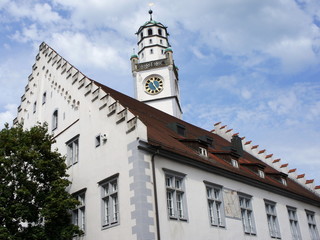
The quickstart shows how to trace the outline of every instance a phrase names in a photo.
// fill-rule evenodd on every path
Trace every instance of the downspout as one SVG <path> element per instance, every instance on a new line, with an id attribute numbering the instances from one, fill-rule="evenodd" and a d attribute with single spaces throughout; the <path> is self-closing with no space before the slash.
<path id="1" fill-rule="evenodd" d="M 156 173 L 155 172 L 155 156 L 160 153 L 158 149 L 153 153 L 151 160 L 152 168 L 153 186 L 154 184 L 153 190 L 154 188 L 154 196 L 155 208 L 156 222 L 157 236 L 157 240 L 159 240 L 161 239 L 160 232 L 159 214 L 158 200 L 157 193 Z"/>

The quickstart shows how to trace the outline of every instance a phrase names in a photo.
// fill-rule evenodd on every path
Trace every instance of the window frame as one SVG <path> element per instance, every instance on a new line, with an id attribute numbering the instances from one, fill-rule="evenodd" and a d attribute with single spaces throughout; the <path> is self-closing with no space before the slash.
<path id="1" fill-rule="evenodd" d="M 58 115 L 59 117 L 58 109 L 56 109 L 53 111 L 52 118 L 52 131 L 56 130 L 58 127 Z"/>
<path id="2" fill-rule="evenodd" d="M 252 204 L 252 196 L 241 193 L 238 193 L 239 203 L 241 215 L 241 218 L 243 226 L 244 233 L 250 235 L 257 235 L 256 227 L 255 225 L 255 221 Z M 243 203 L 244 200 L 245 202 L 245 204 L 241 204 Z"/>
<path id="3" fill-rule="evenodd" d="M 287 206 L 288 217 L 290 226 L 290 229 L 292 237 L 293 240 L 301 240 L 302 238 L 302 237 L 301 233 L 298 219 L 297 214 L 297 208 L 293 207 Z"/>
<path id="4" fill-rule="evenodd" d="M 207 182 L 203 182 L 205 183 L 206 193 L 208 212 L 209 222 L 211 226 L 222 228 L 226 228 L 225 213 L 224 209 L 223 192 L 223 187 L 218 185 Z M 220 209 L 217 209 L 217 205 L 218 207 Z"/>
<path id="5" fill-rule="evenodd" d="M 276 208 L 276 203 L 272 201 L 268 200 L 265 200 L 265 206 L 267 219 L 269 231 L 270 235 L 272 238 L 281 239 L 281 235 L 280 228 L 277 215 Z"/>
<path id="6" fill-rule="evenodd" d="M 315 217 L 315 212 L 307 210 L 305 210 L 307 219 L 308 226 L 311 239 L 312 240 L 316 240 L 320 239 L 319 233 L 318 231 L 316 222 Z"/>
<path id="7" fill-rule="evenodd" d="M 44 92 L 42 96 L 42 104 L 43 106 L 46 102 L 47 98 L 47 92 Z"/>
<path id="8" fill-rule="evenodd" d="M 76 206 L 76 208 L 72 210 L 72 223 L 77 226 L 80 227 L 78 228 L 84 232 L 85 232 L 86 226 L 86 214 L 85 210 L 86 200 L 86 189 L 84 189 L 72 194 L 73 197 L 77 199 L 80 203 L 80 204 Z M 77 219 L 76 221 L 74 220 Z M 79 222 L 80 219 L 80 224 Z"/>
<path id="9" fill-rule="evenodd" d="M 167 210 L 168 218 L 172 220 L 184 221 L 188 221 L 188 217 L 186 197 L 185 180 L 186 175 L 181 173 L 175 172 L 170 170 L 164 169 L 165 177 L 166 200 L 167 204 Z"/>
<path id="10" fill-rule="evenodd" d="M 102 229 L 106 229 L 120 224 L 120 219 L 119 198 L 119 174 L 116 174 L 106 179 L 99 182 L 99 185 L 101 189 L 101 225 Z M 113 187 L 116 186 L 116 188 Z"/>
<path id="11" fill-rule="evenodd" d="M 67 142 L 66 141 L 67 153 L 67 165 L 70 166 L 71 166 L 79 162 L 79 139 L 80 135 L 78 134 Z M 75 150 L 77 151 L 74 151 Z"/>

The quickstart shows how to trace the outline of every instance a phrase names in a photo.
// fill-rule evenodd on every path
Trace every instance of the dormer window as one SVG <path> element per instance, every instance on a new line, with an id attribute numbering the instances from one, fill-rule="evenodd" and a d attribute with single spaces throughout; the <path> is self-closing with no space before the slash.
<path id="1" fill-rule="evenodd" d="M 186 131 L 185 127 L 181 125 L 177 125 L 177 133 L 182 136 L 185 136 L 185 131 Z"/>
<path id="2" fill-rule="evenodd" d="M 152 29 L 150 27 L 148 30 L 148 36 L 151 36 L 153 33 Z"/>
<path id="3" fill-rule="evenodd" d="M 199 147 L 199 153 L 202 157 L 203 156 L 207 157 L 208 156 L 207 149 L 203 148 L 204 147 Z"/>
<path id="4" fill-rule="evenodd" d="M 282 177 L 281 179 L 281 183 L 286 186 L 287 186 L 287 182 L 285 178 Z"/>
<path id="5" fill-rule="evenodd" d="M 263 170 L 259 169 L 258 170 L 258 174 L 261 178 L 265 178 L 265 174 L 264 174 Z"/>
<path id="6" fill-rule="evenodd" d="M 231 165 L 236 168 L 239 168 L 239 165 L 237 160 L 233 159 L 231 159 Z"/>

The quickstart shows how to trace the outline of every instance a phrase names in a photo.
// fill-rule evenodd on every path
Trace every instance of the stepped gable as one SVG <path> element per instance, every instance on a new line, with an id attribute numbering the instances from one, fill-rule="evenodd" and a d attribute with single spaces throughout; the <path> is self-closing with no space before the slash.
<path id="1" fill-rule="evenodd" d="M 310 190 L 291 178 L 287 178 L 287 174 L 283 173 L 275 168 L 264 162 L 245 150 L 243 155 L 238 158 L 239 168 L 235 168 L 231 164 L 219 157 L 219 154 L 228 154 L 231 142 L 215 133 L 215 131 L 211 132 L 200 128 L 156 109 L 103 85 L 102 83 L 95 82 L 98 86 L 115 99 L 121 104 L 126 107 L 135 115 L 147 126 L 148 138 L 148 143 L 156 147 L 161 147 L 162 150 L 184 156 L 186 160 L 183 162 L 191 165 L 196 165 L 219 174 L 225 175 L 236 180 L 249 182 L 255 186 L 267 189 L 272 189 L 278 193 L 288 196 L 289 195 L 305 201 L 311 202 L 315 205 L 320 206 L 320 198 L 315 191 Z M 200 156 L 198 152 L 190 146 L 190 142 L 201 144 L 201 139 L 203 136 L 211 138 L 213 143 L 207 146 L 208 157 Z M 247 163 L 260 166 L 266 174 L 264 179 L 260 177 L 246 166 L 240 163 Z M 169 126 L 173 124 L 177 124 L 185 127 L 185 135 L 181 136 Z M 286 181 L 286 185 L 276 180 L 273 176 L 278 176 L 285 177 Z M 264 158 L 272 160 L 272 155 L 268 154 Z M 258 150 L 258 155 L 265 154 L 265 153 Z M 241 139 L 243 143 L 246 139 Z M 238 134 L 231 134 L 236 136 Z"/>

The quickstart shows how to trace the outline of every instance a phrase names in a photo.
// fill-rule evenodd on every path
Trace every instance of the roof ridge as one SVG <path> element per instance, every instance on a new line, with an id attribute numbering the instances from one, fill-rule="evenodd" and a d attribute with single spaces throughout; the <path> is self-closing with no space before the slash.
<path id="1" fill-rule="evenodd" d="M 306 181 L 304 177 L 306 175 L 297 174 L 296 169 L 288 169 L 288 163 L 284 164 L 280 164 L 280 159 L 274 159 L 273 154 L 267 154 L 265 149 L 259 151 L 259 145 L 253 145 L 251 140 L 247 142 L 243 136 L 241 139 L 243 149 L 248 153 L 277 170 L 286 174 L 293 180 L 301 185 L 305 188 L 312 191 L 312 192 L 317 193 L 320 197 L 320 190 L 318 191 L 313 183 L 315 181 Z M 231 143 L 232 136 L 234 136 L 233 129 L 226 130 L 227 125 L 223 125 L 219 122 L 214 124 L 214 130 L 211 131 L 222 137 Z"/>

